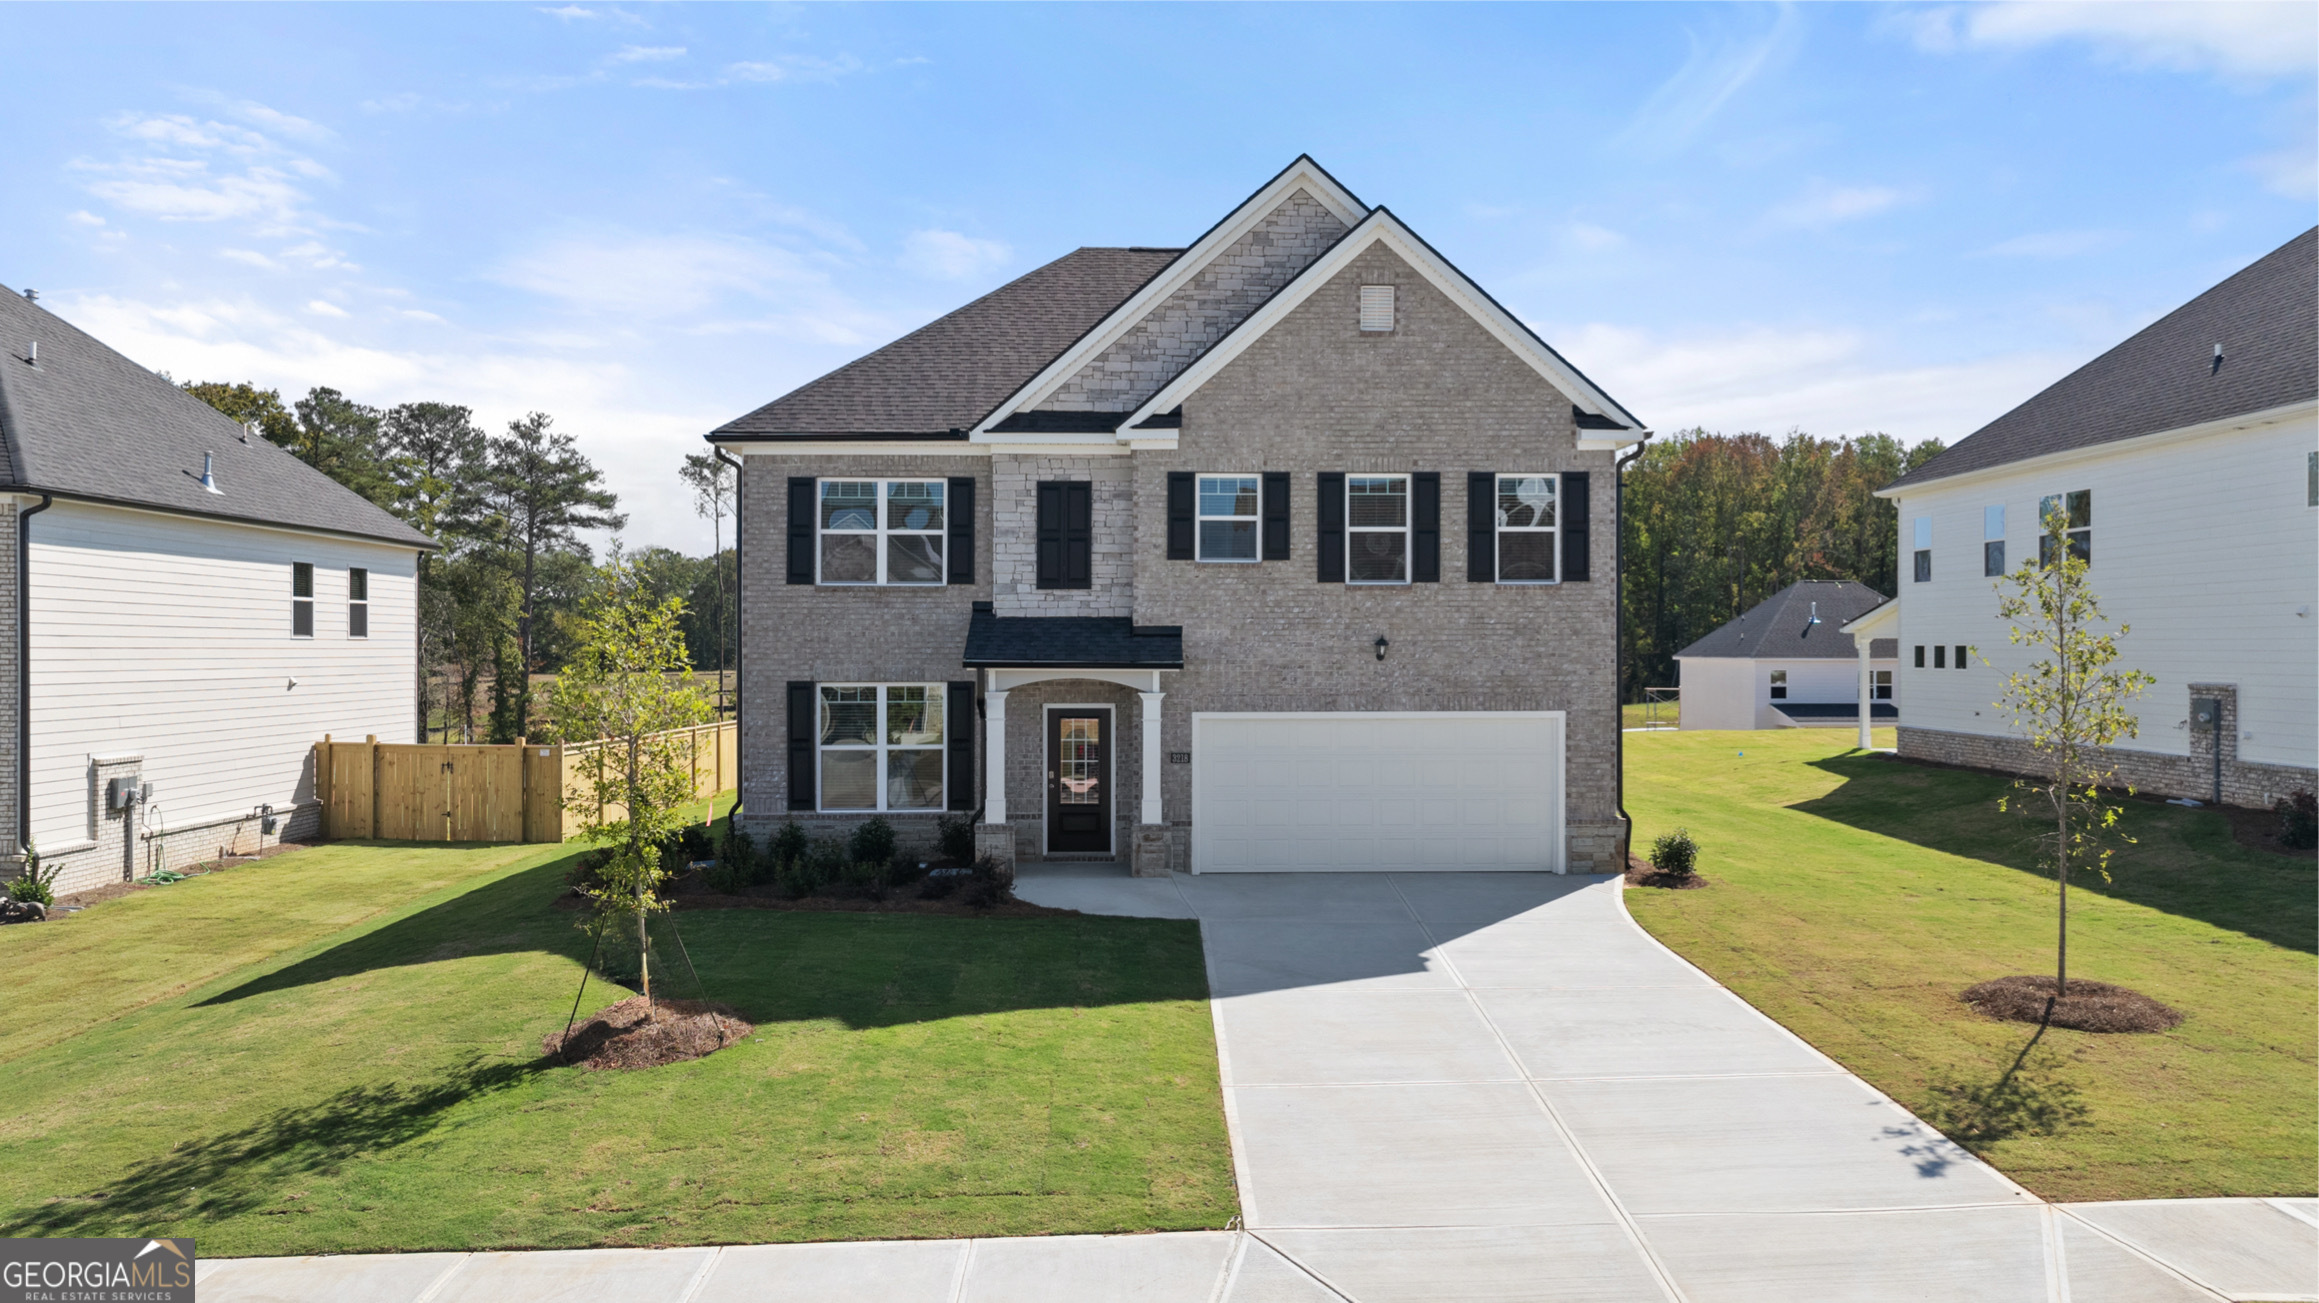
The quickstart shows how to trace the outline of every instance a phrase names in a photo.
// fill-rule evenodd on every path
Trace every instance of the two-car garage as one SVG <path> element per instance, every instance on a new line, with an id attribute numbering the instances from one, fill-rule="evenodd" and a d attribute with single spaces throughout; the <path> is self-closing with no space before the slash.
<path id="1" fill-rule="evenodd" d="M 1564 715 L 1560 712 L 1493 712 L 1194 713 L 1192 720 L 1192 867 L 1194 872 L 1564 870 Z"/>

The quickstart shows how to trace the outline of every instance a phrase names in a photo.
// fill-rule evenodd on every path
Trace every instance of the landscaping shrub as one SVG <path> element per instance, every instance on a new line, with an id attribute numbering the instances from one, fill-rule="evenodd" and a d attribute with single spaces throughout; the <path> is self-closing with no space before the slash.
<path id="1" fill-rule="evenodd" d="M 769 855 L 776 873 L 792 865 L 806 854 L 809 846 L 809 837 L 793 817 L 785 820 L 769 845 Z"/>
<path id="2" fill-rule="evenodd" d="M 967 905 L 977 908 L 990 908 L 1013 899 L 1014 873 L 1012 866 L 1000 863 L 995 857 L 981 856 L 974 861 L 963 899 Z"/>
<path id="3" fill-rule="evenodd" d="M 53 869 L 43 871 L 42 859 L 35 846 L 28 844 L 23 873 L 7 885 L 6 892 L 9 899 L 17 902 L 41 905 L 44 909 L 54 903 L 53 884 L 59 870 Z"/>
<path id="4" fill-rule="evenodd" d="M 826 893 L 845 876 L 852 862 L 845 843 L 835 838 L 817 838 L 810 841 L 800 855 L 777 870 L 776 883 L 781 894 L 792 899 Z"/>
<path id="5" fill-rule="evenodd" d="M 919 889 L 919 897 L 926 900 L 943 900 L 954 894 L 967 879 L 967 875 L 951 872 L 940 872 L 926 877 L 921 883 Z"/>
<path id="6" fill-rule="evenodd" d="M 603 882 L 602 870 L 609 858 L 609 851 L 600 848 L 589 850 L 578 856 L 566 871 L 565 880 L 568 887 L 575 893 L 582 893 L 601 887 Z"/>
<path id="7" fill-rule="evenodd" d="M 753 885 L 766 879 L 770 867 L 758 853 L 752 839 L 736 820 L 729 816 L 717 826 L 718 834 L 715 843 L 715 857 L 721 869 L 728 869 L 741 886 Z"/>
<path id="8" fill-rule="evenodd" d="M 1650 861 L 1657 872 L 1670 878 L 1681 879 L 1689 878 L 1695 871 L 1698 846 L 1685 828 L 1680 827 L 1655 839 L 1650 854 Z"/>
<path id="9" fill-rule="evenodd" d="M 2282 846 L 2297 849 L 2309 849 L 2319 845 L 2319 796 L 2309 789 L 2302 789 L 2276 802 L 2274 809 L 2280 821 L 2279 835 Z"/>
<path id="10" fill-rule="evenodd" d="M 829 894 L 842 898 L 881 901 L 886 897 L 889 885 L 889 876 L 893 871 L 891 861 L 856 860 L 843 865 L 829 889 Z"/>
<path id="11" fill-rule="evenodd" d="M 881 817 L 872 817 L 856 827 L 850 837 L 849 848 L 852 861 L 885 866 L 893 861 L 897 847 L 897 838 L 893 826 Z"/>
<path id="12" fill-rule="evenodd" d="M 940 855 L 958 865 L 970 865 L 975 857 L 975 824 L 972 816 L 967 814 L 951 815 L 938 816 L 937 823 L 938 833 L 937 844 Z"/>

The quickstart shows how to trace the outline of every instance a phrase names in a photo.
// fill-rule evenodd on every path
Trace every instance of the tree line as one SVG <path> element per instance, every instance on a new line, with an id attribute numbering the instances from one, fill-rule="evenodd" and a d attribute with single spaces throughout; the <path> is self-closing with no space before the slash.
<path id="1" fill-rule="evenodd" d="M 293 403 L 250 382 L 187 381 L 181 388 L 441 543 L 442 551 L 418 559 L 418 740 L 509 742 L 534 732 L 532 677 L 560 672 L 577 649 L 583 605 L 606 579 L 582 531 L 624 528 L 627 519 L 600 471 L 546 413 L 532 412 L 509 422 L 503 435 L 491 435 L 475 423 L 470 407 L 440 402 L 413 402 L 382 408 L 359 403 L 333 388 L 316 387 Z M 696 558 L 655 546 L 625 557 L 631 573 L 659 601 L 684 598 L 681 632 L 687 654 L 697 671 L 727 667 L 725 630 L 737 627 L 731 607 L 732 550 L 721 545 L 715 556 Z M 682 474 L 704 515 L 730 515 L 731 470 L 704 453 L 687 458 Z"/>
<path id="2" fill-rule="evenodd" d="M 1800 580 L 1855 580 L 1889 596 L 1895 593 L 1899 555 L 1897 507 L 1873 493 L 1944 450 L 1937 439 L 1909 447 L 1884 433 L 1830 439 L 1795 432 L 1778 441 L 1760 434 L 1721 435 L 1694 428 L 1650 444 L 1625 473 L 1622 525 L 1623 607 L 1620 616 L 1623 670 L 1621 700 L 1641 701 L 1644 688 L 1677 684 L 1675 653 L 1781 588 Z"/>

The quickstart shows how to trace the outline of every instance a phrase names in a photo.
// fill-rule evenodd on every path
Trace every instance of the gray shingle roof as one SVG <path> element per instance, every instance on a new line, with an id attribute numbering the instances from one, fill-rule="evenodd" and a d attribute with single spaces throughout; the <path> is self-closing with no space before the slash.
<path id="1" fill-rule="evenodd" d="M 237 423 L 38 305 L 0 286 L 0 445 L 5 447 L 5 487 L 367 538 L 419 547 L 433 546 L 426 536 L 260 437 L 245 442 Z M 199 484 L 205 452 L 213 454 L 213 477 L 222 492 L 213 495 Z M 26 359 L 37 341 L 37 366 Z"/>
<path id="2" fill-rule="evenodd" d="M 2218 284 L 1888 486 L 1909 486 L 2004 464 L 2273 408 L 2319 396 L 2319 228 L 2313 228 Z M 2212 365 L 2217 343 L 2224 349 L 2221 367 Z"/>
<path id="3" fill-rule="evenodd" d="M 1129 617 L 1000 617 L 991 612 L 989 603 L 977 602 L 972 613 L 962 662 L 965 667 L 1032 667 L 1180 669 L 1183 665 L 1181 626 L 1135 626 Z"/>
<path id="4" fill-rule="evenodd" d="M 1677 653 L 1678 657 L 1754 659 L 1852 659 L 1858 654 L 1853 636 L 1841 632 L 1839 627 L 1881 605 L 1887 598 L 1873 589 L 1853 581 L 1800 581 L 1780 591 Z M 1871 640 L 1872 655 L 1886 640 Z M 1819 624 L 1810 623 L 1816 607 Z"/>
<path id="5" fill-rule="evenodd" d="M 765 438 L 811 436 L 943 437 L 971 428 L 1178 256 L 1180 249 L 1087 247 L 1074 251 L 905 336 L 716 429 L 711 438 Z"/>

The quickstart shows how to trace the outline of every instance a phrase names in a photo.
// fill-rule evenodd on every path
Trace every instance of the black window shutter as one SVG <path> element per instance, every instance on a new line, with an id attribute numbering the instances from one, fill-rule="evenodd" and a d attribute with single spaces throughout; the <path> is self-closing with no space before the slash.
<path id="1" fill-rule="evenodd" d="M 1496 473 L 1468 472 L 1468 582 L 1495 583 Z"/>
<path id="2" fill-rule="evenodd" d="M 1560 507 L 1561 557 L 1561 580 L 1566 581 L 1590 581 L 1590 475 L 1585 472 L 1566 472 L 1561 475 Z"/>
<path id="3" fill-rule="evenodd" d="M 1170 471 L 1167 477 L 1167 532 L 1166 559 L 1194 559 L 1196 555 L 1195 544 L 1195 475 L 1191 472 Z"/>
<path id="4" fill-rule="evenodd" d="M 948 741 L 947 776 L 947 807 L 953 811 L 971 811 L 977 808 L 975 776 L 976 772 L 974 735 L 976 683 L 970 680 L 948 682 L 945 725 Z"/>
<path id="5" fill-rule="evenodd" d="M 1074 589 L 1091 589 L 1092 553 L 1092 483 L 1082 481 L 1063 483 L 1062 587 Z"/>
<path id="6" fill-rule="evenodd" d="M 1319 582 L 1340 583 L 1345 581 L 1345 474 L 1341 472 L 1320 472 L 1317 477 L 1317 578 Z"/>
<path id="7" fill-rule="evenodd" d="M 947 580 L 952 585 L 972 585 L 975 581 L 975 525 L 976 483 L 972 477 L 950 477 L 948 481 L 946 508 L 948 515 L 948 537 Z"/>
<path id="8" fill-rule="evenodd" d="M 1415 472 L 1412 478 L 1411 519 L 1412 527 L 1411 582 L 1440 582 L 1440 476 L 1438 472 Z"/>
<path id="9" fill-rule="evenodd" d="M 817 569 L 815 556 L 816 514 L 816 480 L 812 477 L 790 477 L 788 481 L 788 544 L 787 583 L 810 585 L 815 583 Z"/>
<path id="10" fill-rule="evenodd" d="M 814 741 L 817 721 L 815 684 L 810 681 L 791 681 L 787 684 L 789 809 L 815 810 L 817 792 Z"/>
<path id="11" fill-rule="evenodd" d="M 1044 590 L 1063 587 L 1063 485 L 1058 482 L 1041 482 L 1036 487 L 1036 586 Z"/>
<path id="12" fill-rule="evenodd" d="M 1286 560 L 1292 557 L 1290 501 L 1291 485 L 1289 472 L 1265 472 L 1262 476 L 1262 544 L 1261 555 L 1264 560 Z"/>

